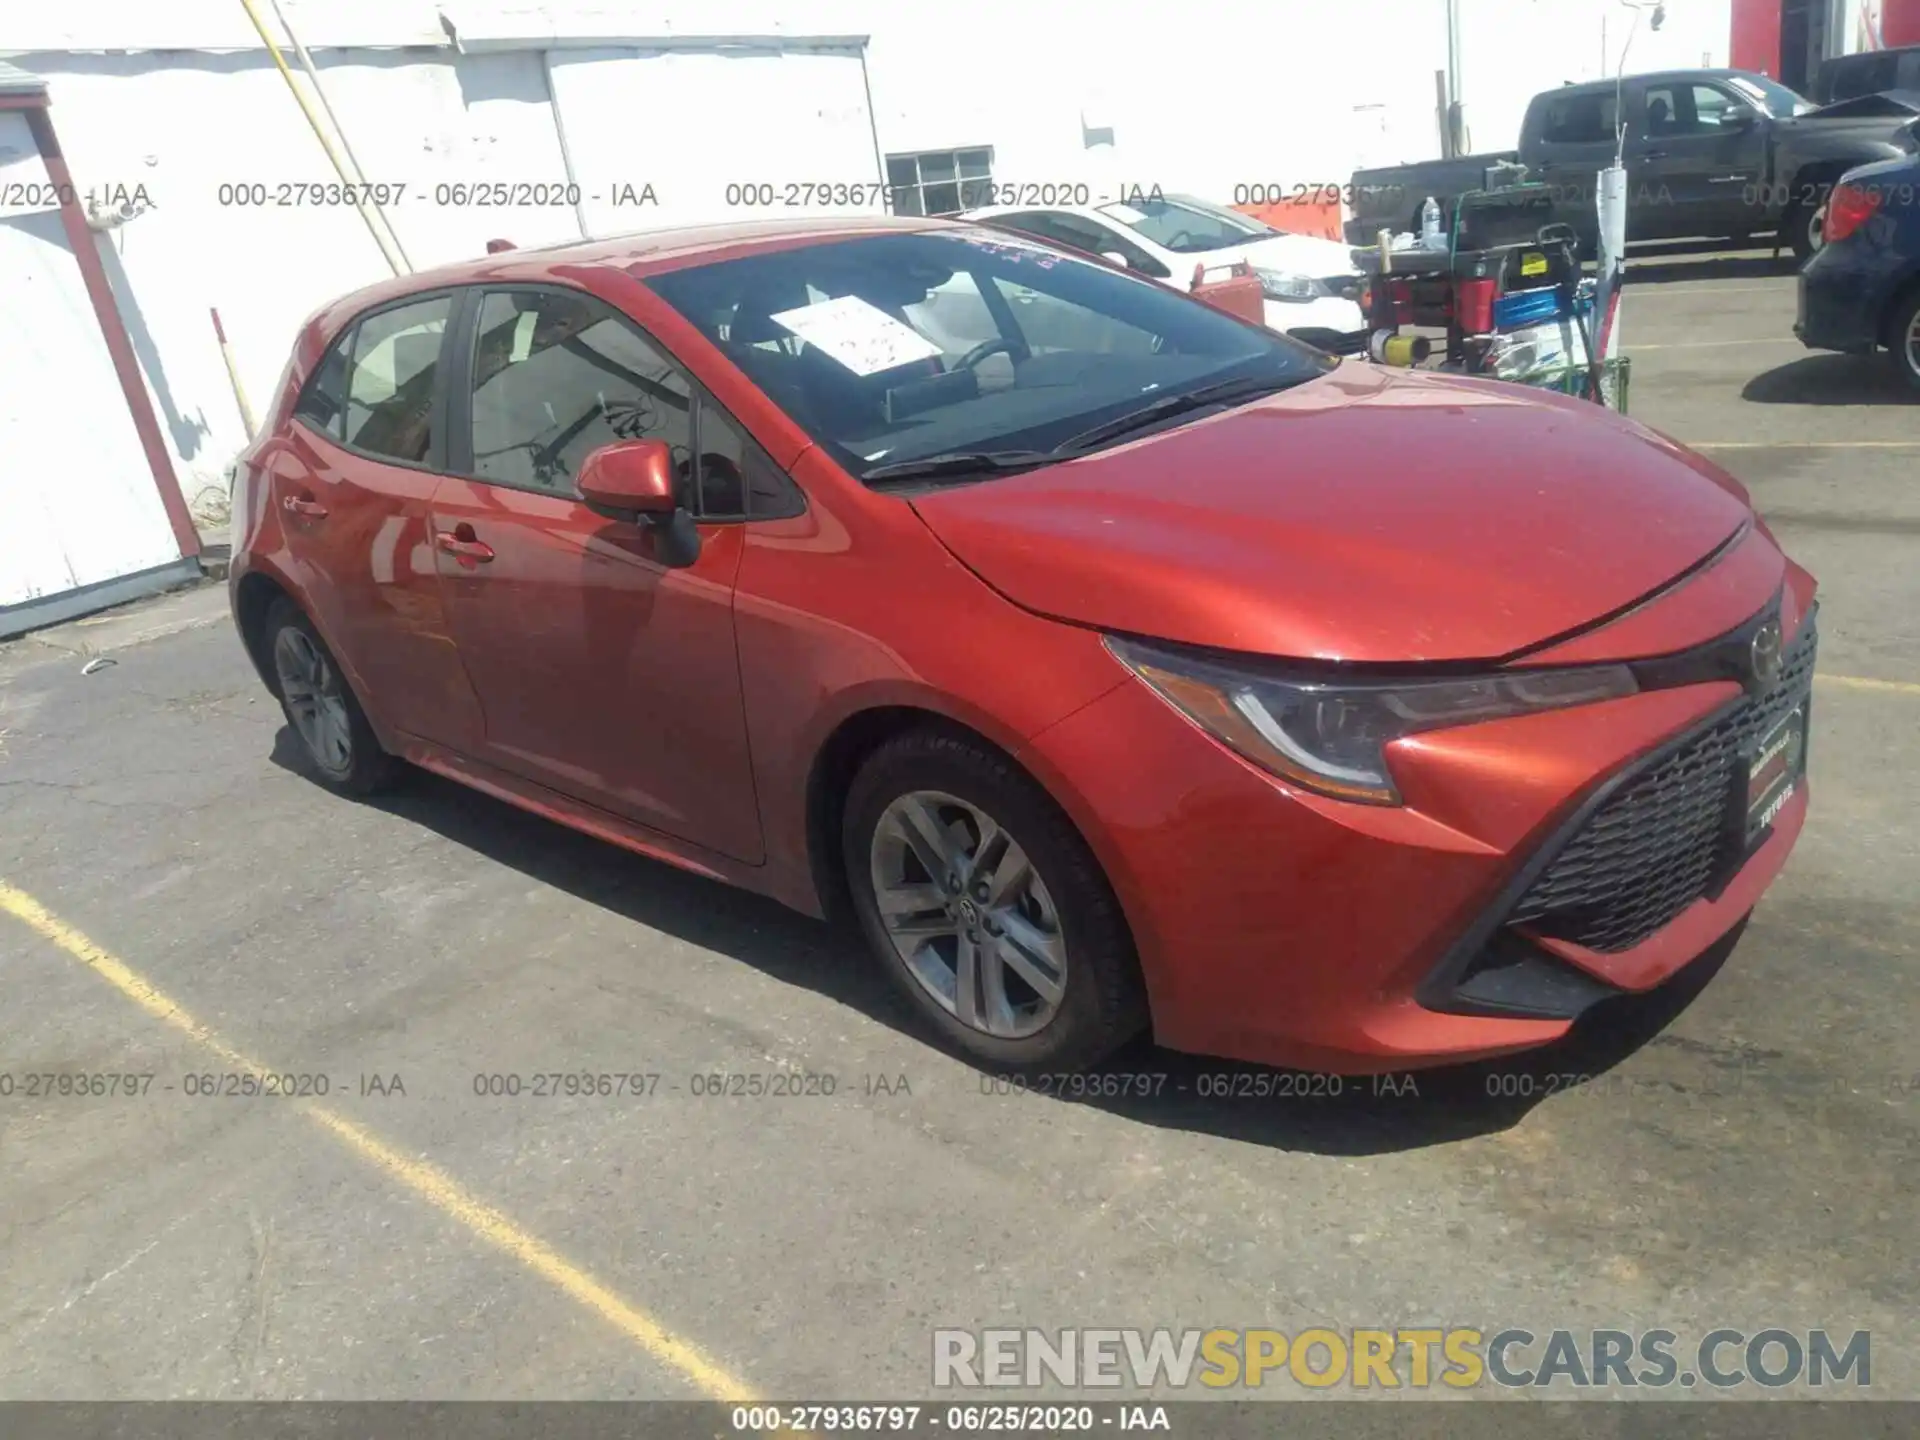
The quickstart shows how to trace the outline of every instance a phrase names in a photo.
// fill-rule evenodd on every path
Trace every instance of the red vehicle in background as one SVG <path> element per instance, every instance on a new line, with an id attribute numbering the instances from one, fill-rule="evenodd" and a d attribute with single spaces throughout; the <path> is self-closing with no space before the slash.
<path id="1" fill-rule="evenodd" d="M 1341 363 L 1174 291 L 1028 240 L 936 220 L 738 225 L 499 255 L 374 287 L 326 308 L 303 329 L 269 423 L 238 469 L 231 591 L 240 637 L 327 786 L 366 794 L 408 761 L 663 861 L 758 891 L 814 916 L 849 909 L 876 955 L 935 1030 L 980 1063 L 1041 1071 L 1093 1064 L 1147 1027 L 1166 1046 L 1298 1066 L 1362 1072 L 1486 1056 L 1549 1042 L 1600 998 L 1658 986 L 1738 923 L 1783 865 L 1805 817 L 1804 740 L 1814 654 L 1814 580 L 1782 555 L 1737 483 L 1700 456 L 1597 406 L 1514 386 Z"/>

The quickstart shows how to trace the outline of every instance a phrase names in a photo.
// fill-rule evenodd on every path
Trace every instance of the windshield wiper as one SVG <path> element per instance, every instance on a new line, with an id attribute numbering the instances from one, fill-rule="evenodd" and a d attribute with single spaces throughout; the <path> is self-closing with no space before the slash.
<path id="1" fill-rule="evenodd" d="M 1140 408 L 1071 437 L 1054 449 L 1055 458 L 1063 458 L 1174 415 L 1204 409 L 1290 388 L 1312 376 L 1282 377 L 1243 377 L 1161 397 Z"/>
<path id="2" fill-rule="evenodd" d="M 864 472 L 862 479 L 867 483 L 969 475 L 983 472 L 1002 473 L 1035 468 L 1056 463 L 1063 457 L 1057 454 L 1032 450 L 1005 450 L 1001 451 L 951 452 L 915 459 L 884 464 Z"/>

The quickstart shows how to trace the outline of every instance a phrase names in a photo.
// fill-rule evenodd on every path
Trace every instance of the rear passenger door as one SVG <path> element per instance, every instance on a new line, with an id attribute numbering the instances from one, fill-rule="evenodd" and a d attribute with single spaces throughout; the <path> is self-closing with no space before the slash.
<path id="1" fill-rule="evenodd" d="M 288 430 L 262 447 L 257 460 L 284 538 L 293 579 L 373 716 L 388 728 L 461 751 L 480 743 L 479 705 L 453 646 L 430 543 L 430 501 L 446 458 L 446 408 L 439 384 L 456 296 L 445 292 L 409 298 L 362 314 L 349 323 L 310 375 Z"/>
<path id="2" fill-rule="evenodd" d="M 1616 124 L 1619 110 L 1614 86 L 1603 88 L 1571 88 L 1538 96 L 1528 114 L 1533 143 L 1522 157 L 1539 180 L 1551 188 L 1554 218 L 1571 226 L 1582 238 L 1591 240 L 1598 232 L 1596 193 L 1599 172 L 1613 164 L 1618 142 Z M 1629 235 L 1640 235 L 1638 211 L 1630 211 Z"/>
<path id="3" fill-rule="evenodd" d="M 690 375 L 625 316 L 595 297 L 566 289 L 525 287 L 470 291 L 462 313 L 453 380 L 451 471 L 432 502 L 439 571 L 455 636 L 485 713 L 485 759 L 504 770 L 735 859 L 755 863 L 762 857 L 734 635 L 733 588 L 748 518 L 797 513 L 797 491 Z M 668 444 L 704 542 L 697 562 L 680 570 L 661 564 L 645 527 L 607 519 L 582 504 L 574 483 L 583 459 L 604 444 L 645 437 Z"/>

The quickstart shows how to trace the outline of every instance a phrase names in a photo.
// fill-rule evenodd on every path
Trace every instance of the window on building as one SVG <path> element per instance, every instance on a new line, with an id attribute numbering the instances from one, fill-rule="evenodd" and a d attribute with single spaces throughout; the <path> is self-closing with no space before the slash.
<path id="1" fill-rule="evenodd" d="M 411 464 L 426 463 L 432 444 L 433 397 L 441 344 L 453 302 L 444 294 L 383 310 L 362 318 L 351 337 L 351 357 L 346 378 L 343 435 L 344 444 L 369 454 Z"/>
<path id="2" fill-rule="evenodd" d="M 886 163 L 892 208 L 896 215 L 948 216 L 991 203 L 992 187 L 991 173 L 992 149 L 988 147 L 921 152 L 889 156 Z"/>
<path id="3" fill-rule="evenodd" d="M 683 478 L 689 473 L 692 443 L 692 394 L 686 375 L 608 306 L 585 295 L 527 291 L 489 293 L 482 303 L 473 363 L 472 424 L 473 468 L 477 477 L 503 484 L 571 495 L 580 464 L 591 451 L 618 440 L 659 439 L 667 443 Z"/>
<path id="4" fill-rule="evenodd" d="M 1551 144 L 1578 144 L 1614 141 L 1617 133 L 1617 102 L 1614 90 L 1581 92 L 1547 99 L 1540 139 Z"/>

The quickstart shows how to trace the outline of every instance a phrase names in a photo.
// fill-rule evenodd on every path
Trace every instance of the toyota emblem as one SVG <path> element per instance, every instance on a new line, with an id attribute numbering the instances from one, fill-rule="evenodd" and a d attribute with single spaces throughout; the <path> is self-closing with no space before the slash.
<path id="1" fill-rule="evenodd" d="M 1759 691 L 1768 690 L 1779 680 L 1782 669 L 1782 633 L 1778 620 L 1769 620 L 1754 634 L 1750 647 L 1749 662 L 1754 688 Z"/>

